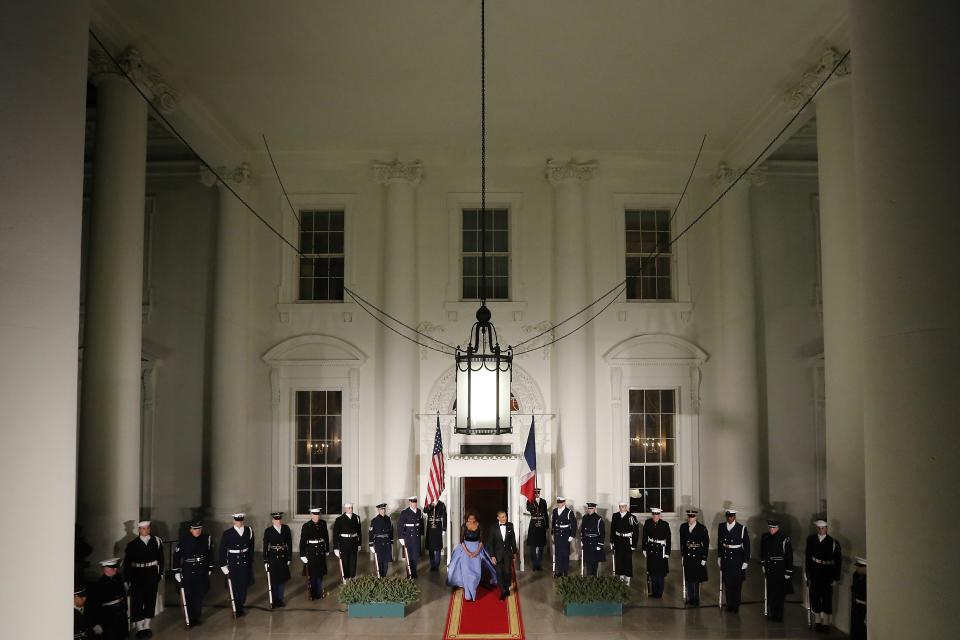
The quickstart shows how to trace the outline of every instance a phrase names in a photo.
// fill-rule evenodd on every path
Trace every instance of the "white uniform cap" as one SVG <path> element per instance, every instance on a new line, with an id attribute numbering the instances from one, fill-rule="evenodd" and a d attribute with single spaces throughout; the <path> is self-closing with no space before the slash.
<path id="1" fill-rule="evenodd" d="M 418 496 L 414 496 L 416 495 L 408 497 L 408 501 L 411 502 L 418 502 Z"/>
<path id="2" fill-rule="evenodd" d="M 235 520 L 244 520 L 245 518 L 245 513 L 241 512 L 240 512 L 232 514 L 232 518 Z"/>
<path id="3" fill-rule="evenodd" d="M 151 525 L 151 521 L 147 520 L 142 521 L 138 522 L 137 527 L 139 528 L 148 527 Z"/>
<path id="4" fill-rule="evenodd" d="M 818 519 L 812 523 L 817 527 L 827 527 L 828 525 L 827 521 L 826 521 L 822 519 Z"/>
<path id="5" fill-rule="evenodd" d="M 348 502 L 343 504 L 343 508 L 345 509 L 349 508 L 353 508 L 353 503 Z"/>
<path id="6" fill-rule="evenodd" d="M 120 562 L 120 558 L 111 558 L 99 561 L 99 564 L 104 567 L 111 567 L 116 568 Z"/>
<path id="7" fill-rule="evenodd" d="M 662 509 L 658 507 L 652 507 L 650 510 L 651 514 L 660 514 L 662 513 Z"/>
<path id="8" fill-rule="evenodd" d="M 319 514 L 321 513 L 321 509 L 319 508 L 312 508 L 308 511 L 312 514 Z"/>
<path id="9" fill-rule="evenodd" d="M 855 564 L 861 566 L 867 566 L 867 562 L 866 558 L 861 557 L 857 556 L 856 558 L 855 556 Z"/>
<path id="10" fill-rule="evenodd" d="M 732 507 L 727 507 L 725 510 L 725 514 L 732 514 L 736 516 L 737 512 L 736 508 Z"/>
<path id="11" fill-rule="evenodd" d="M 565 502 L 566 500 L 567 499 L 563 496 L 559 496 L 559 494 L 556 499 L 557 502 Z"/>

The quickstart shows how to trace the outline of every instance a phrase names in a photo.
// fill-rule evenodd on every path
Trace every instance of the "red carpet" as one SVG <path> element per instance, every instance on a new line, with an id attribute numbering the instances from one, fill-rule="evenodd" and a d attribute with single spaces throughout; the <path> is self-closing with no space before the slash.
<path id="1" fill-rule="evenodd" d="M 451 596 L 444 636 L 444 640 L 520 640 L 524 638 L 519 598 L 515 581 L 510 595 L 505 601 L 498 600 L 499 590 L 479 587 L 476 601 L 464 601 L 462 589 L 457 588 Z"/>

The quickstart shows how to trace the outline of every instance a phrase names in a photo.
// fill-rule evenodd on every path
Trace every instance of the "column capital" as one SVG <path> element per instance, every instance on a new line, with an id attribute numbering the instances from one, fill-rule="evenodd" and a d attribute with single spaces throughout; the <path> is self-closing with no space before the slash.
<path id="1" fill-rule="evenodd" d="M 243 162 L 232 169 L 226 167 L 220 166 L 216 170 L 220 177 L 233 188 L 241 187 L 248 183 L 252 176 L 252 171 L 247 163 Z M 209 169 L 205 166 L 201 166 L 200 171 L 200 179 L 201 183 L 208 187 L 217 186 L 222 186 L 216 175 Z"/>
<path id="2" fill-rule="evenodd" d="M 735 170 L 730 165 L 725 162 L 721 162 L 718 166 L 717 170 L 713 178 L 714 185 L 721 189 L 725 188 L 735 181 L 740 174 L 742 170 Z M 766 183 L 767 177 L 767 168 L 762 166 L 756 167 L 747 172 L 740 180 L 737 186 L 760 186 Z"/>
<path id="3" fill-rule="evenodd" d="M 579 163 L 572 159 L 563 163 L 548 159 L 545 165 L 545 178 L 554 186 L 570 181 L 584 182 L 593 178 L 596 174 L 598 169 L 598 165 L 597 161 L 591 161 Z"/>
<path id="4" fill-rule="evenodd" d="M 382 185 L 387 185 L 398 182 L 405 182 L 410 184 L 415 187 L 423 180 L 423 166 L 420 160 L 409 162 L 403 162 L 398 159 L 391 161 L 373 161 L 371 164 L 371 172 L 374 179 Z"/>
<path id="5" fill-rule="evenodd" d="M 115 77 L 123 78 L 122 69 L 151 100 L 160 111 L 167 114 L 172 112 L 178 107 L 179 95 L 157 70 L 145 62 L 141 53 L 136 48 L 131 46 L 123 50 L 116 58 L 120 69 L 116 65 L 104 51 L 98 48 L 91 49 L 88 54 L 88 74 L 92 82 L 96 84 L 106 78 Z"/>
<path id="6" fill-rule="evenodd" d="M 798 111 L 836 66 L 843 56 L 841 52 L 833 46 L 824 51 L 817 63 L 810 68 L 803 74 L 799 83 L 787 92 L 785 99 L 794 111 Z M 833 80 L 849 76 L 851 72 L 851 58 L 848 56 L 837 68 L 833 75 Z"/>

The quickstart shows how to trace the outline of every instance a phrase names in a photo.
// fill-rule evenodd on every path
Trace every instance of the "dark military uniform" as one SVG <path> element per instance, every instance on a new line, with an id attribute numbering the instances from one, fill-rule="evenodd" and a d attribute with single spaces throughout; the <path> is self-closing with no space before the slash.
<path id="1" fill-rule="evenodd" d="M 547 531 L 549 524 L 548 508 L 545 500 L 541 498 L 534 501 L 526 501 L 526 510 L 530 517 L 526 540 L 526 545 L 531 546 L 531 557 L 534 570 L 539 571 L 542 567 L 543 554 L 547 541 Z"/>
<path id="2" fill-rule="evenodd" d="M 231 527 L 225 530 L 221 537 L 219 555 L 220 570 L 227 569 L 228 586 L 232 587 L 233 604 L 236 608 L 236 616 L 246 615 L 244 607 L 249 586 L 254 584 L 253 562 L 254 556 L 254 533 L 250 526 L 246 526 L 239 532 L 236 527 Z"/>
<path id="3" fill-rule="evenodd" d="M 189 532 L 182 536 L 175 548 L 172 562 L 174 571 L 179 574 L 181 579 L 179 585 L 183 590 L 183 596 L 186 602 L 187 613 L 189 620 L 189 625 L 194 626 L 201 622 L 203 598 L 209 590 L 210 583 L 209 576 L 214 567 L 214 555 L 212 539 L 210 535 L 203 533 L 196 537 Z"/>
<path id="4" fill-rule="evenodd" d="M 665 577 L 669 570 L 668 561 L 671 548 L 671 531 L 669 525 L 662 519 L 655 523 L 652 518 L 645 521 L 642 530 L 642 548 L 646 557 L 646 567 L 650 588 L 650 596 L 654 598 L 661 598 L 664 591 Z"/>
<path id="5" fill-rule="evenodd" d="M 444 545 L 444 535 L 447 529 L 448 523 L 446 506 L 442 501 L 438 501 L 436 504 L 428 505 L 426 509 L 427 522 L 426 543 L 426 547 L 429 553 L 431 571 L 438 571 L 441 559 L 441 551 Z"/>
<path id="6" fill-rule="evenodd" d="M 133 623 L 143 620 L 148 620 L 154 618 L 159 583 L 164 571 L 164 559 L 161 539 L 156 536 L 150 536 L 146 543 L 139 537 L 133 539 L 126 546 L 123 564 L 123 574 L 130 587 L 131 610 L 130 615 Z"/>
<path id="7" fill-rule="evenodd" d="M 285 584 L 291 577 L 289 567 L 292 557 L 292 536 L 289 526 L 281 523 L 279 531 L 272 525 L 265 529 L 263 539 L 263 553 L 265 569 L 269 573 L 268 577 L 272 594 L 272 606 L 277 607 L 285 606 L 284 599 Z"/>
<path id="8" fill-rule="evenodd" d="M 750 542 L 748 532 L 745 526 L 736 521 L 728 531 L 727 522 L 719 524 L 717 542 L 719 559 L 727 611 L 738 613 L 741 600 L 742 583 L 746 578 L 746 570 L 742 567 L 749 561 L 750 553 Z"/>
<path id="9" fill-rule="evenodd" d="M 392 522 L 389 516 L 379 514 L 371 519 L 368 535 L 368 544 L 376 557 L 378 575 L 383 578 L 388 574 L 389 564 L 392 559 L 392 551 L 394 539 L 394 531 Z"/>
<path id="10" fill-rule="evenodd" d="M 122 576 L 118 573 L 111 577 L 103 575 L 91 586 L 87 608 L 93 620 L 93 624 L 98 625 L 102 628 L 102 633 L 99 637 L 105 640 L 115 640 L 126 639 L 129 635 L 129 627 L 127 607 L 127 593 Z"/>
<path id="11" fill-rule="evenodd" d="M 311 520 L 304 523 L 301 530 L 299 545 L 299 550 L 301 559 L 307 558 L 304 564 L 304 570 L 308 580 L 308 596 L 310 600 L 323 597 L 323 587 L 322 580 L 327 571 L 326 558 L 329 548 L 329 536 L 327 526 L 324 520 L 320 519 L 315 523 Z"/>
<path id="12" fill-rule="evenodd" d="M 622 513 L 618 511 L 612 515 L 611 526 L 611 544 L 614 556 L 615 573 L 620 576 L 633 577 L 632 562 L 633 553 L 639 542 L 639 520 L 629 511 Z"/>
<path id="13" fill-rule="evenodd" d="M 421 539 L 423 532 L 423 512 L 418 507 L 415 511 L 408 507 L 401 512 L 397 524 L 397 535 L 404 543 L 410 569 L 410 578 L 417 578 L 417 564 L 419 560 L 421 548 Z"/>
<path id="14" fill-rule="evenodd" d="M 554 571 L 556 576 L 565 576 L 568 572 L 571 547 L 570 539 L 577 535 L 577 523 L 575 515 L 571 509 L 564 506 L 563 510 L 555 508 L 551 515 L 551 528 L 554 544 Z"/>
<path id="15" fill-rule="evenodd" d="M 597 576 L 599 563 L 606 559 L 604 544 L 605 540 L 605 523 L 602 516 L 594 512 L 583 516 L 579 527 L 585 574 L 592 576 Z"/>
<path id="16" fill-rule="evenodd" d="M 792 592 L 793 552 L 790 538 L 777 529 L 777 533 L 765 532 L 761 538 L 760 554 L 766 582 L 768 610 L 768 616 L 770 620 L 779 622 L 783 620 L 785 596 Z"/>
<path id="17" fill-rule="evenodd" d="M 809 586 L 811 611 L 815 614 L 832 615 L 833 593 L 833 583 L 840 578 L 842 557 L 840 544 L 827 533 L 821 542 L 817 534 L 812 534 L 807 538 L 805 551 L 806 557 L 805 567 Z"/>
<path id="18" fill-rule="evenodd" d="M 867 636 L 866 624 L 867 608 L 867 577 L 866 573 L 855 572 L 852 577 L 851 592 L 851 609 L 850 640 L 866 640 Z"/>
<path id="19" fill-rule="evenodd" d="M 89 607 L 80 608 L 74 607 L 74 613 L 73 636 L 74 640 L 89 640 L 97 637 L 93 629 L 94 623 L 90 612 Z"/>
<path id="20" fill-rule="evenodd" d="M 344 578 L 352 578 L 356 576 L 356 571 L 358 550 L 361 544 L 361 523 L 358 515 L 343 513 L 334 521 L 332 546 L 334 550 L 339 551 L 340 555 L 339 559 L 342 564 Z"/>
<path id="21" fill-rule="evenodd" d="M 686 583 L 688 603 L 695 606 L 699 604 L 700 583 L 708 580 L 708 573 L 706 563 L 709 551 L 709 534 L 707 528 L 698 521 L 691 530 L 688 522 L 680 524 L 680 546 L 683 568 L 683 577 Z"/>

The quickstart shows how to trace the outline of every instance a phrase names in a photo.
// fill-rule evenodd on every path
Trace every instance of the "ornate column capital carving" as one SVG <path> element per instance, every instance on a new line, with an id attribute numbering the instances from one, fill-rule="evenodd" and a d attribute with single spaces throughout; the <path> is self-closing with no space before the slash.
<path id="1" fill-rule="evenodd" d="M 572 159 L 563 163 L 557 162 L 552 159 L 547 159 L 545 166 L 545 177 L 552 185 L 556 186 L 565 182 L 574 181 L 584 182 L 593 178 L 596 174 L 598 170 L 598 163 L 595 161 L 591 161 L 579 163 Z"/>
<path id="2" fill-rule="evenodd" d="M 247 163 L 244 162 L 232 169 L 221 166 L 217 167 L 216 171 L 225 182 L 229 183 L 231 187 L 235 188 L 243 186 L 251 179 L 252 171 Z M 200 169 L 200 182 L 206 186 L 210 187 L 218 185 L 220 182 L 212 171 L 203 165 Z"/>
<path id="3" fill-rule="evenodd" d="M 742 170 L 735 170 L 730 165 L 725 162 L 721 162 L 718 167 L 713 179 L 714 185 L 721 189 L 725 188 L 735 181 L 740 174 Z M 767 179 L 767 168 L 762 167 L 756 167 L 747 172 L 739 181 L 738 186 L 760 186 L 766 183 Z"/>
<path id="4" fill-rule="evenodd" d="M 92 82 L 96 83 L 106 77 L 122 77 L 125 72 L 151 100 L 160 111 L 166 114 L 173 112 L 179 104 L 179 95 L 155 68 L 147 64 L 138 50 L 132 46 L 127 48 L 116 57 L 120 70 L 105 52 L 100 49 L 90 49 L 88 56 L 88 74 Z"/>
<path id="5" fill-rule="evenodd" d="M 821 56 L 818 62 L 802 75 L 800 82 L 786 94 L 785 99 L 794 111 L 799 110 L 807 100 L 817 89 L 827 76 L 837 67 L 833 75 L 833 79 L 842 78 L 851 74 L 850 55 L 837 66 L 843 55 L 840 51 L 833 47 L 829 47 Z"/>
<path id="6" fill-rule="evenodd" d="M 382 185 L 388 185 L 395 182 L 406 182 L 414 186 L 419 185 L 423 178 L 423 166 L 420 160 L 409 162 L 403 162 L 398 159 L 391 161 L 375 161 L 371 163 L 371 172 L 374 179 Z"/>

